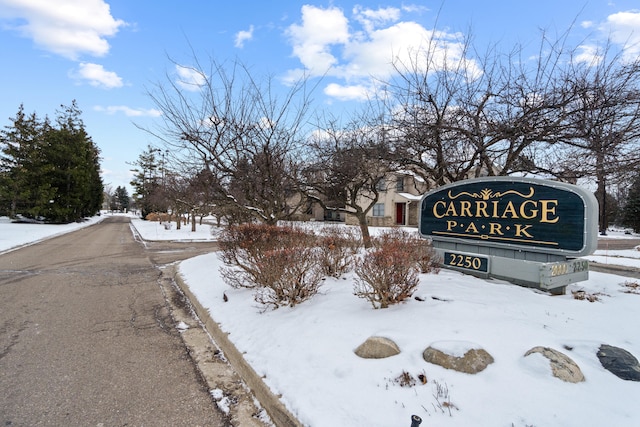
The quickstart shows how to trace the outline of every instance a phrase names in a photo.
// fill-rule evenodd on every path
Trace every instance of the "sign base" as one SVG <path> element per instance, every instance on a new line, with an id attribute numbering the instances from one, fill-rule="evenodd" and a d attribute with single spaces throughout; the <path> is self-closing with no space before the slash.
<path id="1" fill-rule="evenodd" d="M 478 253 L 477 248 L 466 248 L 464 244 L 459 247 L 450 247 L 459 245 L 433 241 L 433 248 L 442 260 L 442 267 L 451 269 L 482 278 L 492 278 L 504 280 L 521 286 L 539 289 L 555 295 L 565 294 L 566 286 L 572 283 L 588 280 L 589 262 L 581 258 L 571 259 L 556 255 L 552 256 L 545 256 L 539 253 L 528 253 L 520 251 L 504 251 L 513 252 L 497 255 L 488 250 L 486 254 Z"/>

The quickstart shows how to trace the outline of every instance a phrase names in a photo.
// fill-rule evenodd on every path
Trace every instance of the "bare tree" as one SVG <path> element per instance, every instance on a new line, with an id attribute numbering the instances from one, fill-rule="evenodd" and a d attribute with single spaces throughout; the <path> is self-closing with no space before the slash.
<path id="1" fill-rule="evenodd" d="M 424 48 L 413 53 L 408 62 L 396 61 L 395 67 L 399 77 L 388 83 L 387 106 L 393 117 L 397 144 L 395 153 L 400 162 L 427 181 L 436 186 L 463 179 L 485 175 L 502 175 L 539 168 L 533 155 L 539 148 L 557 142 L 566 131 L 563 119 L 572 97 L 562 76 L 563 37 L 554 42 L 549 40 L 543 35 L 537 60 L 532 63 L 524 58 L 524 47 L 518 46 L 505 55 L 491 49 L 481 54 L 474 50 L 469 37 L 458 42 L 456 54 L 452 56 L 435 34 L 432 39 L 424 42 Z"/>
<path id="2" fill-rule="evenodd" d="M 387 174 L 393 170 L 395 163 L 389 158 L 390 148 L 387 132 L 380 118 L 361 116 L 342 127 L 337 119 L 333 118 L 326 120 L 320 131 L 309 142 L 310 151 L 307 157 L 309 161 L 302 174 L 308 197 L 321 205 L 325 209 L 340 209 L 357 218 L 365 247 L 371 247 L 371 240 L 366 216 L 379 199 L 379 193 L 383 190 L 380 186 Z"/>
<path id="3" fill-rule="evenodd" d="M 570 137 L 563 140 L 565 147 L 563 151 L 565 156 L 558 164 L 562 170 L 571 170 L 575 176 L 594 178 L 597 184 L 596 196 L 600 204 L 599 221 L 600 232 L 605 235 L 609 221 L 608 214 L 610 210 L 608 206 L 607 187 L 631 178 L 630 174 L 640 165 L 640 58 L 631 61 L 624 59 L 622 50 L 615 52 L 609 44 L 602 51 L 597 53 L 592 62 L 571 61 L 565 76 L 569 89 L 574 96 L 571 106 L 571 114 L 566 118 L 567 124 L 571 129 Z"/>
<path id="4" fill-rule="evenodd" d="M 176 152 L 182 153 L 183 162 L 195 170 L 207 169 L 217 178 L 211 181 L 211 194 L 220 206 L 229 206 L 255 219 L 269 223 L 287 218 L 295 212 L 296 206 L 291 206 L 291 195 L 298 192 L 295 176 L 300 159 L 299 152 L 302 130 L 309 107 L 309 95 L 306 91 L 306 81 L 303 79 L 289 87 L 283 94 L 278 94 L 272 76 L 258 81 L 246 66 L 239 63 L 221 64 L 212 59 L 207 72 L 195 58 L 195 65 L 188 68 L 197 83 L 194 91 L 184 91 L 184 82 L 172 80 L 168 75 L 168 83 L 158 84 L 149 93 L 157 108 L 163 112 L 163 123 L 156 129 L 148 131 L 161 139 Z"/>

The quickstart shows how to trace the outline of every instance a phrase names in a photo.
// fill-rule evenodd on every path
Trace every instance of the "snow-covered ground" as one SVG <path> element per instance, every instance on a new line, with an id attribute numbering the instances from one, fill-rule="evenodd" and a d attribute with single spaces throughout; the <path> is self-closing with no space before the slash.
<path id="1" fill-rule="evenodd" d="M 8 217 L 0 217 L 0 254 L 5 251 L 26 245 L 32 244 L 48 238 L 74 231 L 80 228 L 86 227 L 101 221 L 105 216 L 97 216 L 80 223 L 62 224 L 43 224 L 21 223 L 12 223 Z"/>
<path id="2" fill-rule="evenodd" d="M 488 281 L 445 270 L 436 275 L 423 275 L 414 299 L 385 310 L 373 310 L 368 302 L 353 296 L 353 275 L 325 281 L 320 294 L 296 307 L 264 312 L 254 301 L 251 291 L 231 289 L 220 278 L 218 256 L 214 253 L 181 262 L 179 269 L 186 282 L 245 357 L 298 418 L 306 425 L 315 427 L 358 426 L 410 426 L 412 413 L 422 417 L 424 426 L 640 426 L 640 383 L 622 380 L 601 367 L 596 354 L 599 345 L 606 344 L 621 347 L 640 358 L 639 295 L 626 292 L 625 284 L 639 281 L 614 275 L 591 272 L 589 280 L 572 285 L 565 296 L 552 296 L 499 281 Z M 438 347 L 459 348 L 482 346 L 496 361 L 478 375 L 458 373 L 424 362 L 421 352 L 434 342 Z M 547 346 L 563 352 L 580 366 L 587 381 L 573 385 L 552 377 L 548 361 L 536 353 L 525 358 L 523 353 L 535 346 Z M 160 224 L 134 220 L 135 227 L 146 240 L 197 240 L 213 238 L 211 226 L 201 226 L 195 234 L 189 228 L 165 230 Z M 363 360 L 354 354 L 354 349 L 370 336 L 383 336 L 394 340 L 402 351 L 400 355 L 385 359 Z M 640 267 L 640 251 L 599 251 L 591 257 L 602 257 L 606 262 Z M 396 380 L 405 373 L 415 377 L 425 374 L 428 383 L 402 388 Z M 9 228 L 34 226 L 0 221 L 0 250 L 5 249 Z M 574 299 L 569 291 L 582 290 L 597 297 L 596 303 Z"/>

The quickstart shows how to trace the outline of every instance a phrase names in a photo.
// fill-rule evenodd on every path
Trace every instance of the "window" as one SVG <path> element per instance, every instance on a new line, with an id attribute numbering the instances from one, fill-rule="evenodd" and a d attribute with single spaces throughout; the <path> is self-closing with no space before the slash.
<path id="1" fill-rule="evenodd" d="M 403 192 L 404 190 L 404 177 L 398 177 L 396 181 L 396 191 L 399 192 Z"/>
<path id="2" fill-rule="evenodd" d="M 382 203 L 378 203 L 373 206 L 373 210 L 372 215 L 374 217 L 383 217 L 384 215 L 384 204 Z"/>
<path id="3" fill-rule="evenodd" d="M 386 183 L 384 178 L 382 178 L 378 180 L 376 184 L 376 190 L 379 191 L 386 191 Z"/>

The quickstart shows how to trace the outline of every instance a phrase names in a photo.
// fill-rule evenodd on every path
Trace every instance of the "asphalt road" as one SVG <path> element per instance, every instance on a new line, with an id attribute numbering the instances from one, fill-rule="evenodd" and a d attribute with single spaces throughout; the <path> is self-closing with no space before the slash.
<path id="1" fill-rule="evenodd" d="M 212 244 L 177 245 L 134 241 L 127 218 L 111 217 L 97 225 L 0 255 L 0 426 L 224 426 L 228 424 L 218 412 L 183 343 L 175 328 L 158 282 L 160 273 L 156 265 L 184 259 L 212 249 Z"/>
<path id="2" fill-rule="evenodd" d="M 619 250 L 632 249 L 640 244 L 640 239 L 618 239 L 612 238 L 600 237 L 598 240 L 598 250 Z"/>

